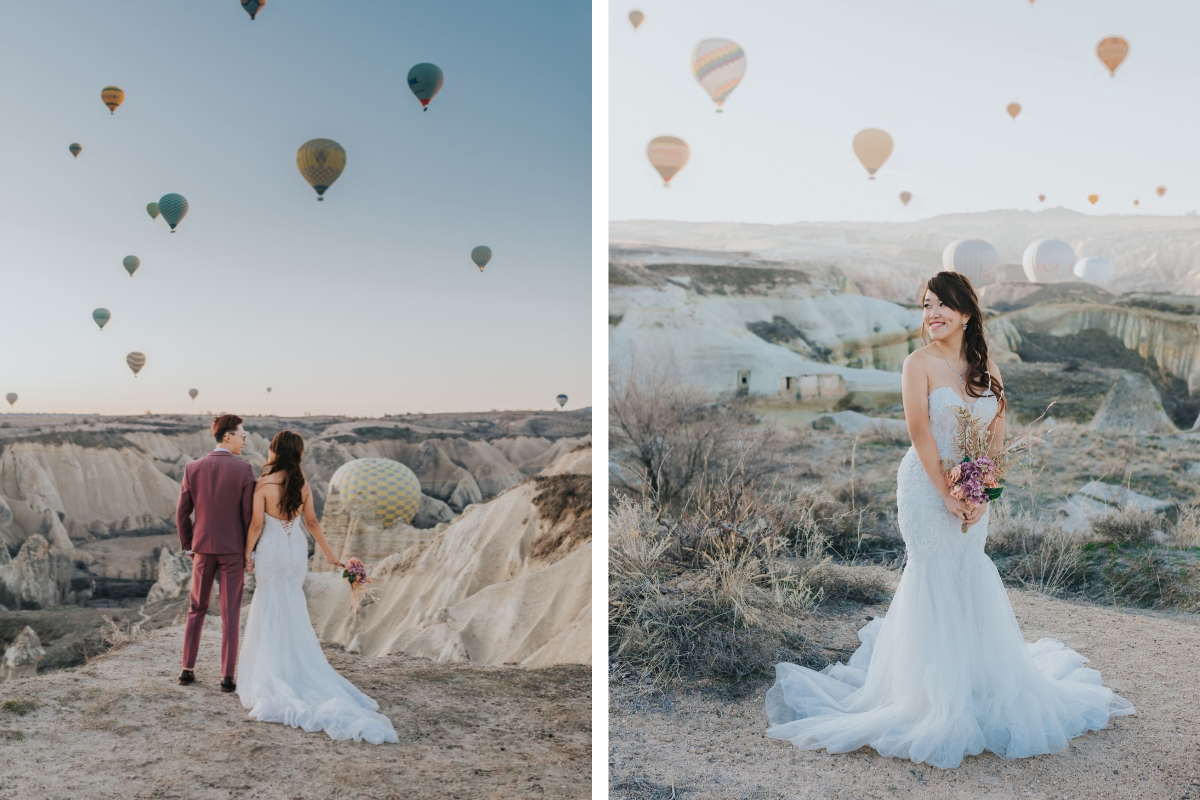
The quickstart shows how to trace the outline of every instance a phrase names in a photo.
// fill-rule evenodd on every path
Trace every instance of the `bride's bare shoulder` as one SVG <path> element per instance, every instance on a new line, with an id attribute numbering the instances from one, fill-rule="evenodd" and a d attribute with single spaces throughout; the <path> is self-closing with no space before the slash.
<path id="1" fill-rule="evenodd" d="M 905 359 L 903 363 L 903 371 L 918 370 L 924 372 L 927 368 L 930 357 L 931 359 L 930 345 L 926 345 L 910 353 Z"/>

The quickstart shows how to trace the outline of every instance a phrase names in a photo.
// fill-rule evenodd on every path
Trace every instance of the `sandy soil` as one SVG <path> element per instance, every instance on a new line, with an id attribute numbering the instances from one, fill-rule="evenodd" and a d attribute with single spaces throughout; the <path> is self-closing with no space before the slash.
<path id="1" fill-rule="evenodd" d="M 1077 605 L 1018 590 L 1008 591 L 1027 641 L 1053 635 L 1089 658 L 1109 685 L 1131 701 L 1138 715 L 1113 719 L 1107 729 L 1079 737 L 1061 754 L 1008 762 L 990 753 L 965 759 L 961 768 L 946 771 L 880 756 L 868 747 L 847 755 L 800 750 L 789 743 L 766 738 L 763 698 L 769 682 L 737 701 L 697 693 L 672 697 L 651 707 L 617 690 L 610 714 L 610 774 L 614 798 L 795 798 L 833 800 L 868 798 L 1155 798 L 1200 798 L 1200 625 L 1197 615 L 1173 615 Z"/>
<path id="2" fill-rule="evenodd" d="M 366 659 L 327 645 L 326 654 L 333 666 L 377 701 L 396 726 L 400 744 L 376 746 L 352 742 L 334 742 L 325 735 L 249 720 L 235 695 L 220 694 L 217 685 L 219 638 L 211 629 L 203 636 L 195 686 L 176 685 L 182 627 L 160 629 L 83 667 L 0 684 L 0 797 L 7 798 L 406 798 L 590 797 L 590 667 L 574 666 L 538 670 L 439 663 L 401 656 Z"/>

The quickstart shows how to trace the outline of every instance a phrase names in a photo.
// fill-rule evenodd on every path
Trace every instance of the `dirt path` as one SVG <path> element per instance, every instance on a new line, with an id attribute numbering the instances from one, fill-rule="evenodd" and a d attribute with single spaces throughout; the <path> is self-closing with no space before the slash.
<path id="1" fill-rule="evenodd" d="M 235 695 L 222 695 L 217 689 L 218 635 L 205 632 L 194 687 L 176 685 L 182 627 L 155 630 L 140 640 L 79 668 L 0 684 L 0 798 L 273 798 L 505 798 L 590 796 L 590 667 L 572 666 L 539 670 L 438 663 L 400 656 L 365 659 L 330 646 L 325 652 L 334 667 L 376 700 L 395 725 L 401 743 L 381 746 L 331 740 L 325 735 L 249 720 Z"/>
<path id="2" fill-rule="evenodd" d="M 965 759 L 961 768 L 945 771 L 881 756 L 869 748 L 842 755 L 800 750 L 789 743 L 765 738 L 764 684 L 752 695 L 736 702 L 688 694 L 648 711 L 620 698 L 614 702 L 610 725 L 610 767 L 614 798 L 665 798 L 688 798 L 810 798 L 824 800 L 857 800 L 864 798 L 1035 798 L 1080 800 L 1096 798 L 1200 798 L 1200 619 L 1195 615 L 1154 615 L 1072 604 L 1029 592 L 1009 590 L 1014 609 L 1027 641 L 1053 635 L 1091 659 L 1108 685 L 1133 702 L 1139 714 L 1112 720 L 1109 728 L 1074 739 L 1061 754 L 1009 762 L 989 753 Z"/>

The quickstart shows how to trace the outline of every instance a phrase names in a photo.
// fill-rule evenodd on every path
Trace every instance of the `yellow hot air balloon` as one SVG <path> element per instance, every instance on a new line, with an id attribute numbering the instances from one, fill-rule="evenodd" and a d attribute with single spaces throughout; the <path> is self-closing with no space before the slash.
<path id="1" fill-rule="evenodd" d="M 690 150 L 687 144 L 682 139 L 672 136 L 659 136 L 650 142 L 647 149 L 647 154 L 650 162 L 664 180 L 664 188 L 669 186 L 669 182 L 688 162 L 690 155 Z"/>
<path id="2" fill-rule="evenodd" d="M 377 518 L 384 528 L 398 521 L 411 524 L 421 501 L 421 483 L 412 470 L 400 462 L 383 458 L 364 458 L 347 462 L 339 467 L 330 479 L 325 513 L 330 510 L 361 514 Z"/>
<path id="3" fill-rule="evenodd" d="M 346 153 L 338 143 L 329 139 L 314 139 L 305 143 L 299 148 L 296 158 L 298 168 L 304 178 L 318 193 L 318 201 L 323 200 L 323 195 L 327 188 L 336 181 L 344 169 L 346 162 Z"/>
<path id="4" fill-rule="evenodd" d="M 115 113 L 115 110 L 122 104 L 125 96 L 123 90 L 115 86 L 106 86 L 102 91 L 101 95 L 103 103 L 110 109 L 110 113 Z"/>
<path id="5" fill-rule="evenodd" d="M 1129 49 L 1127 41 L 1120 37 L 1109 37 L 1100 41 L 1096 48 L 1097 56 L 1110 72 L 1110 77 L 1115 77 L 1115 71 L 1127 56 Z"/>
<path id="6" fill-rule="evenodd" d="M 1015 121 L 1016 117 L 1021 113 L 1021 107 L 1019 103 L 1013 102 L 1007 105 L 1006 109 L 1011 118 Z"/>
<path id="7" fill-rule="evenodd" d="M 870 180 L 874 180 L 876 171 L 881 168 L 891 155 L 894 144 L 891 136 L 886 132 L 880 129 L 869 128 L 858 132 L 853 139 L 853 148 L 856 155 L 868 172 Z"/>
<path id="8" fill-rule="evenodd" d="M 1092 194 L 1087 197 L 1090 204 L 1094 205 L 1098 202 L 1099 198 L 1098 194 Z"/>
<path id="9" fill-rule="evenodd" d="M 1167 186 L 1158 186 L 1155 191 L 1160 198 L 1164 196 L 1167 190 Z"/>
<path id="10" fill-rule="evenodd" d="M 143 353 L 134 351 L 127 355 L 126 363 L 136 377 L 146 363 L 146 358 Z"/>
<path id="11" fill-rule="evenodd" d="M 907 191 L 902 191 L 899 196 L 903 204 L 903 205 L 907 206 L 912 198 L 912 193 Z"/>
<path id="12" fill-rule="evenodd" d="M 644 20 L 645 15 L 640 11 L 634 10 L 629 13 L 629 18 L 635 29 L 638 29 Z"/>
<path id="13" fill-rule="evenodd" d="M 1044 202 L 1046 195 L 1044 194 L 1039 194 L 1038 196 L 1039 202 Z"/>

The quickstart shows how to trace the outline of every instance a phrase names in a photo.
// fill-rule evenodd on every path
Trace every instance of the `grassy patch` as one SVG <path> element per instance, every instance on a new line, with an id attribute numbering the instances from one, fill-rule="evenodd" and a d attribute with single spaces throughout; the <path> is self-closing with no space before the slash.
<path id="1" fill-rule="evenodd" d="M 11 741 L 20 741 L 29 737 L 23 732 L 18 730 L 4 729 L 0 729 L 0 739 Z"/>
<path id="2" fill-rule="evenodd" d="M 36 700 L 28 699 L 11 699 L 5 701 L 0 707 L 5 713 L 23 716 L 37 709 L 39 705 Z"/>

